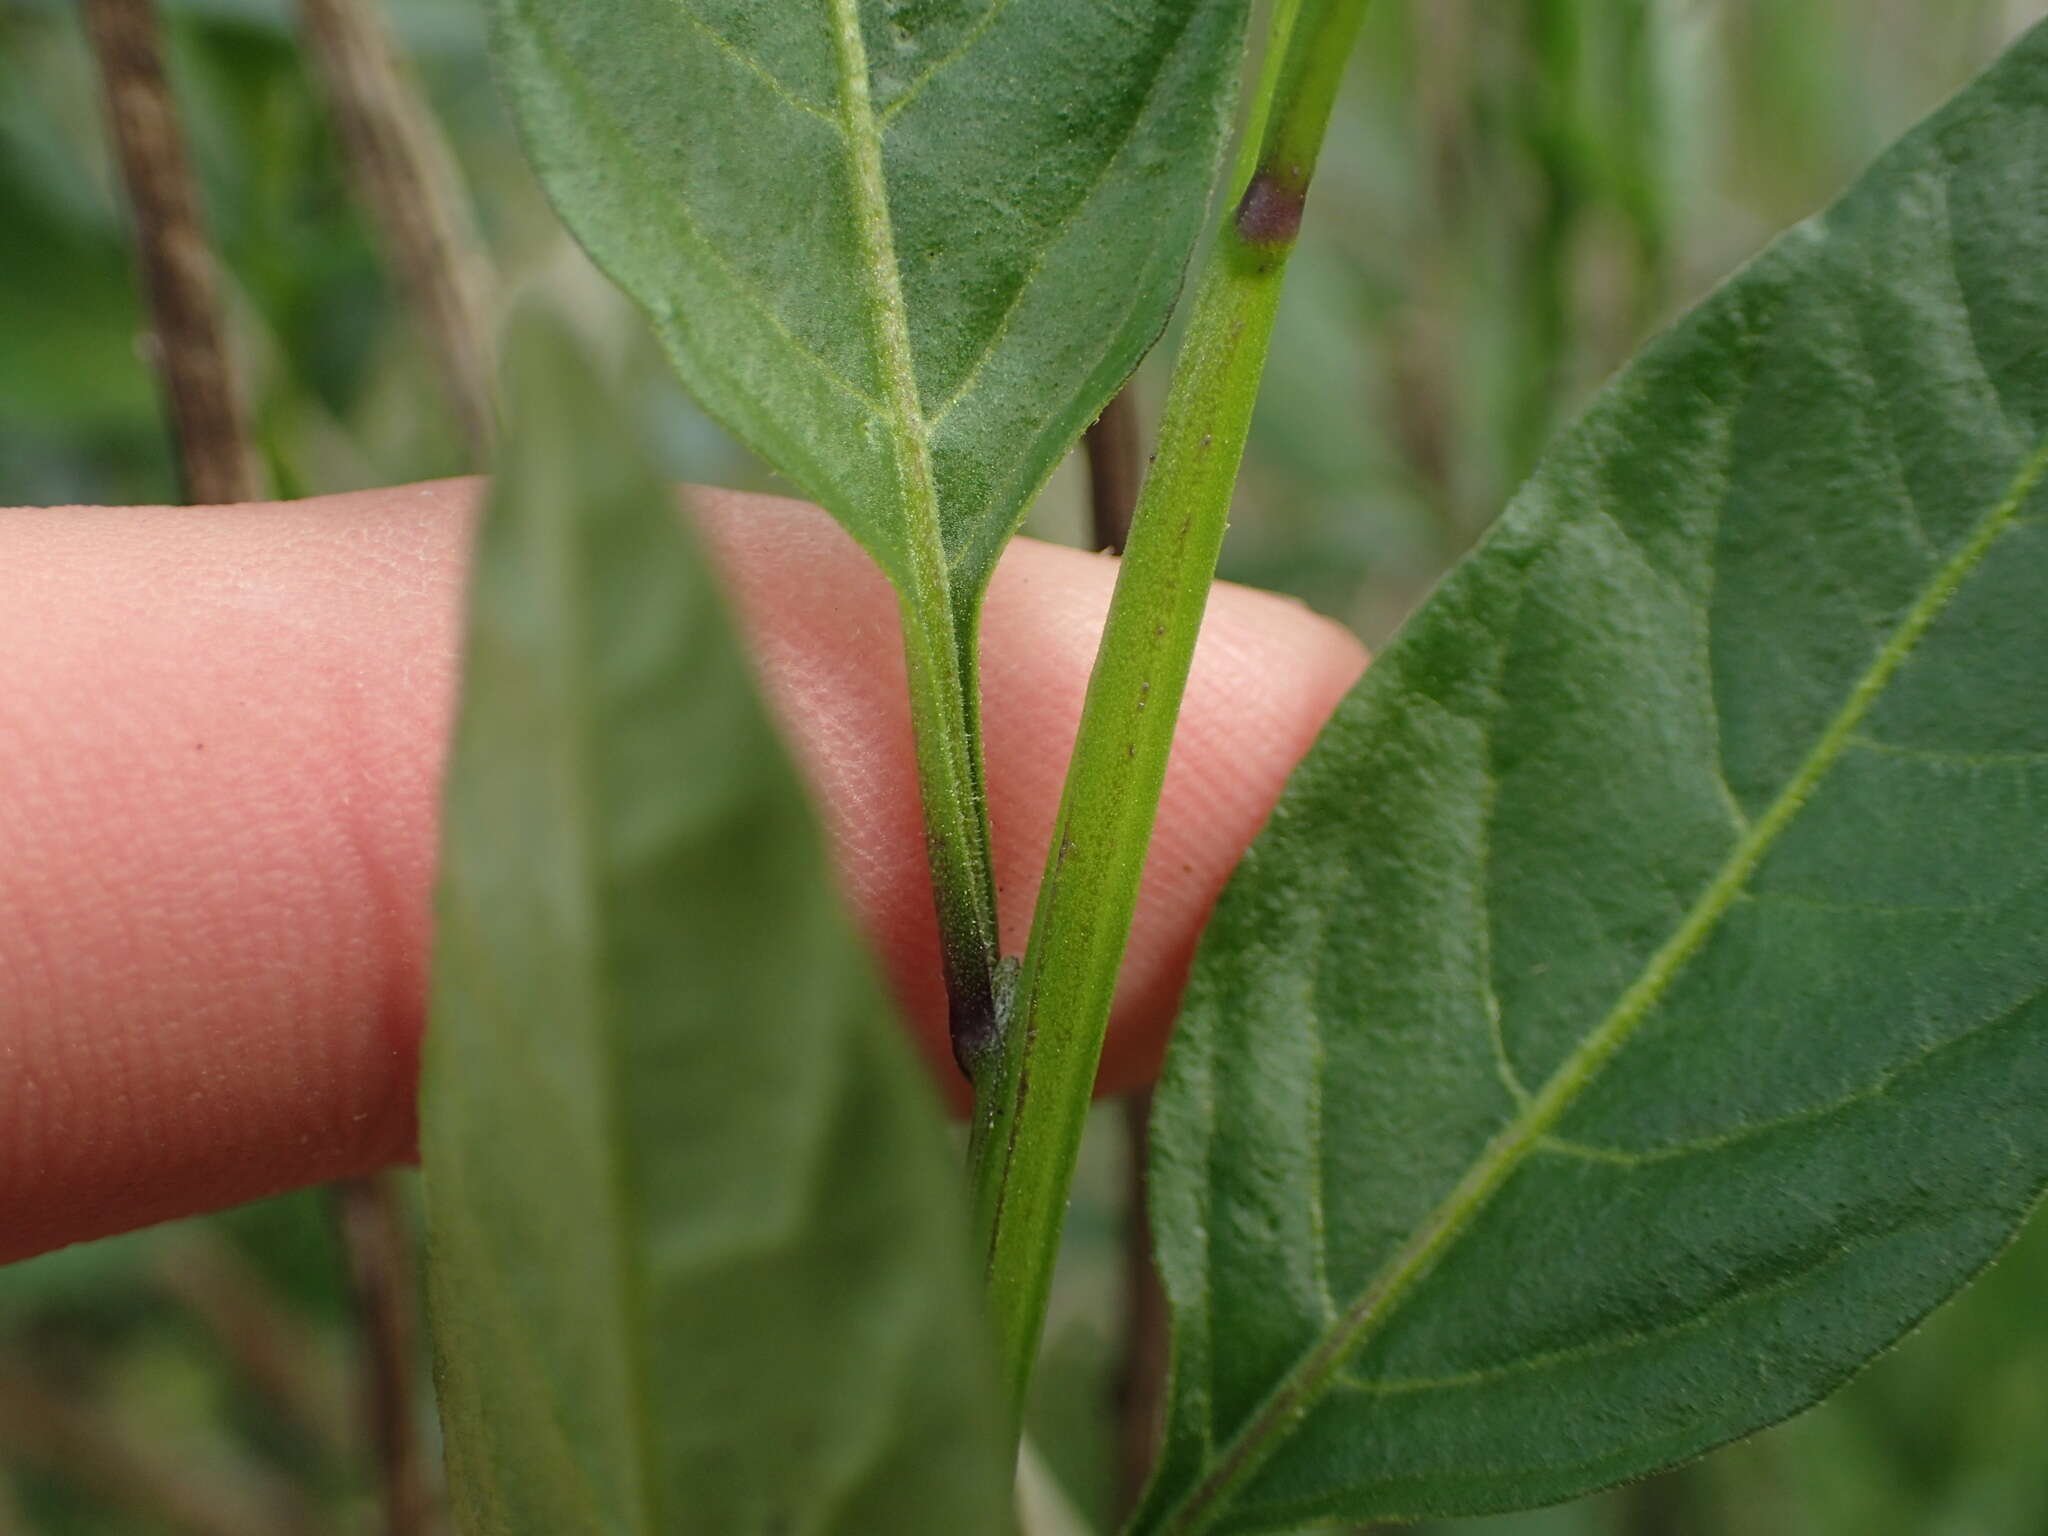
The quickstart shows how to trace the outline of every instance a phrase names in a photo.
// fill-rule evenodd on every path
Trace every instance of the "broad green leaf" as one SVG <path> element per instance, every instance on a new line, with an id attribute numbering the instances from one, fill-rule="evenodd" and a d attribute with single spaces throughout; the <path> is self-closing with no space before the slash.
<path id="1" fill-rule="evenodd" d="M 955 1159 L 837 900 L 816 830 L 693 547 L 591 378 L 551 331 L 515 336 L 508 382 L 513 407 L 475 563 L 462 708 L 450 779 L 422 1135 L 430 1225 L 430 1294 L 453 1498 L 464 1531 L 523 1535 L 996 1531 L 1004 1528 L 1008 1485 L 984 1330 L 965 1249 Z"/>
<path id="2" fill-rule="evenodd" d="M 1154 1120 L 1156 1238 L 1175 1315 L 1175 1374 L 1164 1463 L 1137 1529 L 1181 1535 L 1512 1508 L 1562 1498 L 1685 1458 L 1808 1406 L 1927 1313 L 1997 1253 L 2048 1182 L 2048 171 L 2048 29 L 2041 30 L 1882 160 L 1836 208 L 1781 240 L 1615 382 L 1337 713 L 1223 899 L 1204 943 Z"/>
<path id="3" fill-rule="evenodd" d="M 499 67 L 537 166 L 565 220 L 610 275 L 648 310 L 682 376 L 709 411 L 846 524 L 905 590 L 921 583 L 918 562 L 944 560 L 964 628 L 1003 542 L 1062 454 L 1122 382 L 1162 327 L 1202 217 L 1236 79 L 1247 0 L 578 0 L 493 0 Z"/>

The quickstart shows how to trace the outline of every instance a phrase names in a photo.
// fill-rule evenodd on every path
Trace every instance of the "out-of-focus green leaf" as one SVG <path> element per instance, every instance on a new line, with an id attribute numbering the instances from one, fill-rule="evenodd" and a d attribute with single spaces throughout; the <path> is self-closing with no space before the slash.
<path id="1" fill-rule="evenodd" d="M 1008 1480 L 953 1168 L 928 1091 L 885 1015 L 865 954 L 841 911 L 811 815 L 769 726 L 700 559 L 602 391 L 552 331 L 528 329 L 511 344 L 506 458 L 493 485 L 473 579 L 464 697 L 451 772 L 423 1116 L 432 1311 L 454 1507 L 470 1533 L 980 1532 L 1003 1528 Z"/>
<path id="2" fill-rule="evenodd" d="M 31 1324 L 51 1312 L 88 1313 L 100 1308 L 104 1317 L 127 1308 L 135 1301 L 159 1236 L 152 1230 L 76 1245 L 0 1268 L 0 1338 L 9 1330 Z"/>
<path id="3" fill-rule="evenodd" d="M 118 424 L 146 418 L 156 404 L 136 351 L 140 319 L 128 255 L 109 232 L 63 224 L 33 198 L 32 191 L 0 159 L 0 209 L 11 227 L 0 245 L 0 415 L 10 430 Z"/>
<path id="4" fill-rule="evenodd" d="M 1232 1531 L 1528 1506 L 1648 1472 L 1810 1405 L 1955 1290 L 2008 1240 L 2048 1178 L 2048 262 L 2048 26 L 1887 155 L 1829 214 L 1789 235 L 1633 366 L 1549 458 L 1482 551 L 1459 569 L 1339 711 L 1229 889 L 1206 936 L 1156 1112 L 1153 1213 L 1177 1333 L 1170 1437 L 1141 1531 Z"/>

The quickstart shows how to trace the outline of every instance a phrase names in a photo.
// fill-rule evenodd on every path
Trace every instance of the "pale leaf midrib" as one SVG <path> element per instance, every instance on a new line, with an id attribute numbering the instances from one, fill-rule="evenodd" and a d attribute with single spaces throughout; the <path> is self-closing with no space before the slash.
<path id="1" fill-rule="evenodd" d="M 586 978 L 603 1050 L 607 1132 L 604 1154 L 615 1204 L 613 1245 L 618 1291 L 615 1321 L 625 1336 L 629 1400 L 626 1430 L 643 1531 L 649 1536 L 663 1529 L 661 1479 L 655 1451 L 658 1412 L 648 1349 L 635 1346 L 650 1335 L 644 1236 L 632 1215 L 641 1209 L 629 1137 L 626 1079 L 629 1074 L 607 968 L 611 878 L 600 853 L 599 809 L 609 802 L 598 790 L 604 776 L 596 764 L 600 722 L 591 702 L 603 693 L 594 659 L 591 568 L 596 558 L 591 539 L 613 537 L 612 529 L 594 529 L 584 508 L 567 517 L 550 520 L 565 538 L 555 581 L 568 613 L 565 679 L 573 728 L 563 734 L 563 748 L 576 788 L 567 798 L 582 885 L 590 905 L 590 934 L 596 945 Z"/>
<path id="2" fill-rule="evenodd" d="M 686 0 L 675 8 L 685 22 L 726 58 L 752 75 L 781 102 L 789 108 L 839 127 L 840 121 L 799 94 L 759 57 L 733 40 L 698 12 L 691 0 Z"/>
<path id="3" fill-rule="evenodd" d="M 1224 1512 L 1225 1500 L 1255 1471 L 1288 1428 L 1311 1409 L 1347 1357 L 1371 1338 L 1630 1038 L 1713 932 L 1778 839 L 1851 743 L 1851 738 L 1913 651 L 2001 536 L 2021 521 L 2019 514 L 2048 470 L 2048 438 L 2022 463 L 2005 496 L 1982 518 L 1958 551 L 1935 573 L 1774 802 L 1737 846 L 1679 925 L 1607 1015 L 1560 1066 L 1522 1112 L 1493 1138 L 1466 1174 L 1317 1345 L 1281 1379 L 1249 1422 L 1225 1445 L 1211 1472 L 1153 1528 L 1163 1536 L 1196 1536 Z"/>
<path id="4" fill-rule="evenodd" d="M 848 148 L 855 217 L 863 248 L 863 280 L 868 292 L 880 374 L 884 386 L 885 424 L 893 441 L 909 557 L 915 568 L 930 560 L 935 580 L 943 587 L 945 567 L 927 425 L 922 411 L 883 166 L 881 128 L 870 97 L 869 72 L 857 0 L 830 0 L 840 67 L 841 126 Z"/>
<path id="5" fill-rule="evenodd" d="M 477 1010 L 485 1017 L 510 1017 L 510 1007 L 492 960 L 488 930 L 478 914 L 468 879 L 456 876 L 441 886 L 435 941 L 447 951 L 451 961 L 437 961 L 439 968 L 461 976 L 473 989 L 491 994 L 491 1006 Z M 526 1401 L 539 1402 L 556 1437 L 559 1459 L 568 1481 L 595 1522 L 601 1520 L 608 1503 L 600 1496 L 586 1466 L 570 1449 L 575 1439 L 561 1417 L 559 1395 L 547 1387 L 544 1367 L 538 1362 L 530 1330 L 508 1323 L 502 1333 L 510 1341 L 498 1356 L 526 1384 Z M 493 1244 L 467 1200 L 459 1196 L 447 1203 L 457 1211 L 462 1237 L 445 1245 L 447 1256 L 460 1250 L 492 1252 Z M 464 1282 L 496 1296 L 506 1293 L 502 1270 L 496 1263 L 484 1262 Z M 455 1118 L 445 1106 L 439 1113 L 444 1124 Z M 458 955 L 466 956 L 465 964 L 450 963 Z M 472 1322 L 482 1314 L 472 1308 Z"/>
<path id="6" fill-rule="evenodd" d="M 987 869 L 987 821 L 983 807 L 972 659 L 961 663 L 970 637 L 955 606 L 930 446 L 931 431 L 923 415 L 888 201 L 879 122 L 873 108 L 858 0 L 830 0 L 840 67 L 840 99 L 880 370 L 888 409 L 883 423 L 893 440 L 895 476 L 901 515 L 899 589 L 928 849 L 951 852 L 956 861 L 948 877 L 933 864 L 942 933 L 949 955 L 963 928 L 975 929 L 970 941 L 992 961 L 998 945 L 994 886 Z M 944 719 L 920 720 L 920 699 L 934 696 Z M 986 889 L 980 896 L 947 885 L 969 885 L 978 879 Z"/>
<path id="7" fill-rule="evenodd" d="M 928 434 L 935 437 L 953 411 L 978 389 L 983 375 L 1002 348 L 1018 316 L 1055 252 L 1088 214 L 1126 155 L 1147 129 L 1157 127 L 1151 120 L 1154 106 L 1197 20 L 1192 8 L 1169 44 L 1161 50 L 1143 94 L 1122 133 L 1086 187 L 1057 222 L 1037 235 L 1037 248 L 985 342 L 928 419 Z M 1124 317 L 1120 314 L 1118 324 L 1109 328 L 1103 352 L 1112 348 Z M 1136 308 L 1143 298 L 1142 286 L 1133 283 L 1134 294 L 1123 315 Z"/>
<path id="8" fill-rule="evenodd" d="M 620 1122 L 625 1118 L 621 1082 L 625 1068 L 614 1032 L 601 954 L 586 953 L 580 990 L 589 1001 L 604 1058 L 605 1130 L 601 1152 L 613 1205 L 609 1244 L 616 1289 L 613 1321 L 627 1340 L 621 1362 L 626 1375 L 623 1434 L 633 1508 L 625 1512 L 639 1532 L 662 1530 L 658 1472 L 654 1450 L 655 1397 L 645 1352 L 630 1342 L 646 1335 L 645 1257 L 628 1214 L 635 1209 L 634 1183 Z M 579 514 L 541 519 L 537 531 L 531 513 L 493 509 L 485 515 L 500 522 L 500 536 L 547 540 L 549 584 L 564 618 L 557 679 L 570 728 L 557 734 L 562 765 L 575 790 L 564 798 L 574 865 L 591 937 L 605 933 L 608 880 L 597 851 L 602 841 L 594 824 L 596 809 L 606 802 L 594 789 L 601 777 L 592 760 L 596 721 L 589 706 L 595 674 L 591 661 L 587 531 Z M 473 938 L 487 931 L 474 909 L 467 882 L 454 879 L 447 888 L 461 907 L 451 934 Z M 485 958 L 468 969 L 470 978 L 499 993 L 497 973 Z M 601 1504 L 578 1457 L 567 1457 L 593 1504 Z M 574 1439 L 561 1424 L 553 1394 L 542 1393 L 565 1446 Z"/>

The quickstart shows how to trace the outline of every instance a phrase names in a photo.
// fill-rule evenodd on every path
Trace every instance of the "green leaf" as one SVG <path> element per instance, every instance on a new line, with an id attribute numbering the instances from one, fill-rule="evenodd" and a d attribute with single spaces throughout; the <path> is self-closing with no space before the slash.
<path id="1" fill-rule="evenodd" d="M 2048 29 L 2041 30 L 1883 159 L 1835 209 L 1779 242 L 1619 378 L 1338 712 L 1226 894 L 1206 937 L 1153 1125 L 1155 1231 L 1175 1317 L 1175 1375 L 1164 1464 L 1137 1528 L 1146 1533 L 1269 1530 L 1328 1515 L 1358 1521 L 1531 1506 L 1651 1471 L 1800 1410 L 1895 1340 L 1997 1253 L 2048 1182 L 2048 103 Z"/>
<path id="2" fill-rule="evenodd" d="M 605 269 L 648 310 L 682 376 L 709 411 L 846 524 L 905 590 L 919 560 L 942 554 L 966 628 L 1000 547 L 1049 472 L 1159 334 L 1202 219 L 1235 84 L 1246 0 L 1127 0 L 1114 6 L 1063 0 L 609 0 L 494 0 L 499 66 L 534 159 L 562 216 Z"/>
<path id="3" fill-rule="evenodd" d="M 956 1180 L 932 1098 L 885 1013 L 865 955 L 840 910 L 816 829 L 693 546 L 598 386 L 551 331 L 515 336 L 507 384 L 513 406 L 473 578 L 464 698 L 451 771 L 422 1131 L 430 1227 L 430 1296 L 453 1496 L 463 1530 L 478 1533 L 951 1532 L 1003 1529 L 1009 1480 Z"/>

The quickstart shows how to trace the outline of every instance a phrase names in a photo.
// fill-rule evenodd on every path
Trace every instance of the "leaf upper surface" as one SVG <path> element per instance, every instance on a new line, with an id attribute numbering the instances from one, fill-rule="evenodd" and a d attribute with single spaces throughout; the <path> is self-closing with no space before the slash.
<path id="1" fill-rule="evenodd" d="M 949 1532 L 1003 1529 L 1008 1486 L 984 1322 L 971 1278 L 954 1158 L 837 897 L 810 810 L 756 698 L 746 664 L 674 507 L 573 352 L 539 332 L 517 339 L 510 355 L 512 414 L 475 565 L 462 711 L 451 770 L 422 1113 L 430 1234 L 429 1282 L 452 1497 L 462 1528 L 475 1534 Z"/>
<path id="2" fill-rule="evenodd" d="M 1163 1465 L 1136 1529 L 1180 1533 L 1493 1511 L 1560 1499 L 1689 1457 L 1808 1406 L 1945 1298 L 1996 1254 L 2048 1183 L 2048 133 L 2048 29 L 2040 30 L 1885 157 L 1833 210 L 1781 240 L 1616 380 L 1340 709 L 1230 886 L 1205 938 L 1154 1116 L 1154 1230 L 1175 1319 L 1175 1376 Z"/>
<path id="3" fill-rule="evenodd" d="M 565 220 L 608 272 L 649 311 L 682 377 L 711 412 L 848 526 L 901 585 L 910 581 L 911 546 L 932 536 L 953 569 L 956 601 L 971 613 L 1000 547 L 1053 466 L 1128 374 L 1162 327 L 1198 229 L 1222 142 L 1241 46 L 1246 0 L 1132 0 L 1115 6 L 1059 0 L 584 0 L 575 6 L 495 0 L 499 64 L 538 168 Z"/>

